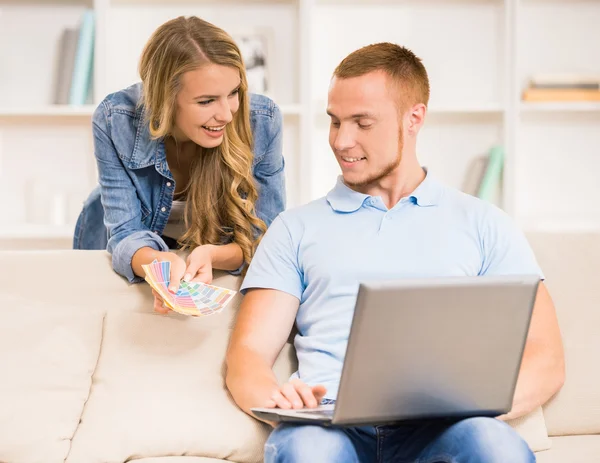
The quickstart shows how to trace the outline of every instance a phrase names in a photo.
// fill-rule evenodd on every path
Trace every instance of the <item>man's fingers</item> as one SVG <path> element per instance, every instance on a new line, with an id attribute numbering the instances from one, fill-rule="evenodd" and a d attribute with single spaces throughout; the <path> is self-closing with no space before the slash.
<path id="1" fill-rule="evenodd" d="M 320 404 L 324 397 L 327 391 L 327 389 L 322 385 L 316 385 L 311 388 L 313 394 L 316 399 L 317 403 Z"/>
<path id="2" fill-rule="evenodd" d="M 286 383 L 282 386 L 281 391 L 282 393 L 291 404 L 294 409 L 298 409 L 303 408 L 304 404 L 294 385 L 290 383 Z"/>
<path id="3" fill-rule="evenodd" d="M 277 390 L 277 392 L 276 390 L 271 398 L 275 403 L 278 408 L 286 409 L 290 409 L 292 406 L 290 402 L 285 398 L 281 392 L 281 391 Z"/>
<path id="4" fill-rule="evenodd" d="M 267 408 L 275 408 L 277 405 L 274 400 L 270 399 L 265 403 L 264 407 Z"/>
<path id="5" fill-rule="evenodd" d="M 309 408 L 314 408 L 320 403 L 313 393 L 312 388 L 307 385 L 303 382 L 299 380 L 292 380 L 291 382 L 295 388 L 302 400 L 305 406 Z"/>

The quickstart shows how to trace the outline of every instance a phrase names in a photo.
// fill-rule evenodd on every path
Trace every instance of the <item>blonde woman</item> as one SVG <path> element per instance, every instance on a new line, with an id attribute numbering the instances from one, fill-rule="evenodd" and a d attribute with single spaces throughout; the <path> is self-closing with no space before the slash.
<path id="1" fill-rule="evenodd" d="M 139 65 L 141 82 L 109 95 L 100 103 L 93 116 L 94 145 L 99 175 L 99 185 L 88 198 L 77 222 L 74 239 L 74 249 L 106 249 L 111 253 L 113 269 L 133 283 L 144 280 L 142 265 L 156 260 L 171 261 L 170 290 L 176 292 L 180 280 L 211 282 L 213 268 L 240 273 L 251 260 L 260 237 L 272 221 L 285 207 L 284 160 L 282 156 L 282 118 L 278 107 L 267 97 L 249 94 L 241 52 L 231 37 L 221 29 L 196 17 L 180 17 L 164 23 L 155 31 L 144 48 Z M 191 250 L 187 262 L 170 250 L 177 248 Z M 155 293 L 155 310 L 165 312 L 162 302 Z"/>

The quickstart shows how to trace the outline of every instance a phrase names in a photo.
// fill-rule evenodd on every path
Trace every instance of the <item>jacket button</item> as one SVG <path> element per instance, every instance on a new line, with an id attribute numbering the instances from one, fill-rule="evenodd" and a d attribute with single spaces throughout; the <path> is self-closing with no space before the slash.
<path id="1" fill-rule="evenodd" d="M 171 182 L 167 182 L 166 185 L 167 187 L 171 187 L 172 183 Z"/>
<path id="2" fill-rule="evenodd" d="M 166 212 L 166 207 L 162 207 L 161 210 L 162 212 Z"/>

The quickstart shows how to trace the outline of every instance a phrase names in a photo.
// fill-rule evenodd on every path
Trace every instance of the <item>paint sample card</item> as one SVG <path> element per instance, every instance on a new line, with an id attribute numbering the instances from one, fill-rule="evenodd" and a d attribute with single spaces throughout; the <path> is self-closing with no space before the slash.
<path id="1" fill-rule="evenodd" d="M 198 316 L 212 315 L 223 310 L 232 299 L 237 292 L 229 289 L 197 282 L 189 282 L 181 281 L 176 295 L 167 290 L 170 283 L 170 261 L 161 262 L 154 260 L 151 264 L 142 266 L 146 274 L 145 279 L 148 283 L 163 299 L 166 305 L 174 311 L 185 315 Z"/>

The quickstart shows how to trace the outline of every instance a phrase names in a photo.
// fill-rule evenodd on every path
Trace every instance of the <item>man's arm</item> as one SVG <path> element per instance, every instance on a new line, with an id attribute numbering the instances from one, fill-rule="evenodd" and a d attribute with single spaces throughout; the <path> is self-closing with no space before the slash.
<path id="1" fill-rule="evenodd" d="M 226 384 L 238 406 L 252 417 L 250 409 L 254 407 L 275 407 L 273 396 L 279 393 L 280 388 L 272 368 L 292 329 L 299 306 L 299 299 L 285 292 L 269 289 L 251 289 L 246 293 L 240 308 L 235 328 L 232 334 L 226 358 L 227 369 Z"/>
<path id="2" fill-rule="evenodd" d="M 515 392 L 512 410 L 508 414 L 498 417 L 504 420 L 514 419 L 529 413 L 539 406 L 545 403 L 561 389 L 565 379 L 565 365 L 562 341 L 554 304 L 545 285 L 541 282 L 538 289 L 534 306 L 529 330 Z"/>

